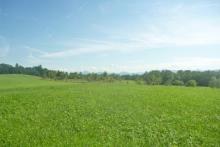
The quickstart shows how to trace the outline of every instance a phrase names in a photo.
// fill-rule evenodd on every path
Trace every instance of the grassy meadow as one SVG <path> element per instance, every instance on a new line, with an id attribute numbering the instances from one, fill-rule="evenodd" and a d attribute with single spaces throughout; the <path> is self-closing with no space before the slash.
<path id="1" fill-rule="evenodd" d="M 199 87 L 195 88 L 168 86 L 154 86 L 140 85 L 133 83 L 126 83 L 115 82 L 111 83 L 97 82 L 82 83 L 78 82 L 51 81 L 32 76 L 22 75 L 0 75 L 0 146 L 20 146 L 24 147 L 29 146 L 127 146 L 169 146 L 173 147 L 178 146 L 194 146 L 215 147 L 220 146 L 220 89 L 215 89 Z"/>

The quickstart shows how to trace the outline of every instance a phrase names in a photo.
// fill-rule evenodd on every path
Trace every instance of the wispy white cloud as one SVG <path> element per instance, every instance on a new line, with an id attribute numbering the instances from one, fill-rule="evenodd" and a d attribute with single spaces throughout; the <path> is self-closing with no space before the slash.
<path id="1" fill-rule="evenodd" d="M 61 41 L 60 42 L 63 47 L 60 50 L 51 52 L 46 52 L 39 50 L 31 49 L 32 52 L 38 53 L 38 57 L 43 58 L 63 58 L 70 57 L 78 55 L 99 53 L 120 52 L 138 52 L 149 49 L 156 48 L 179 47 L 209 45 L 220 45 L 220 26 L 216 24 L 204 23 L 205 22 L 196 21 L 181 27 L 176 27 L 176 23 L 170 23 L 166 26 L 161 28 L 161 27 L 154 26 L 147 30 L 147 31 L 131 33 L 130 34 L 126 33 L 123 34 L 119 33 L 109 32 L 108 37 L 103 39 L 94 39 L 78 38 L 74 38 L 69 40 Z M 166 31 L 163 30 L 166 29 Z"/>
<path id="2" fill-rule="evenodd" d="M 120 26 L 118 28 L 112 27 L 107 27 L 103 25 L 96 24 L 92 24 L 93 28 L 99 33 L 105 34 L 104 35 L 103 39 L 96 39 L 76 38 L 68 40 L 63 41 L 63 47 L 58 51 L 43 53 L 38 57 L 47 59 L 46 58 L 50 59 L 55 58 L 63 58 L 70 57 L 78 55 L 99 53 L 120 52 L 137 52 L 151 48 L 158 48 L 177 47 L 190 46 L 213 45 L 220 45 L 220 25 L 218 20 L 214 21 L 204 21 L 203 19 L 192 17 L 193 12 L 201 11 L 203 7 L 214 7 L 219 6 L 220 3 L 214 2 L 208 2 L 192 3 L 192 5 L 187 4 L 182 2 L 175 3 L 165 7 L 163 2 L 159 2 L 161 3 L 156 3 L 155 12 L 159 14 L 159 18 L 153 19 L 149 26 L 148 21 L 145 21 L 146 17 L 139 22 L 143 25 L 138 26 L 134 26 L 134 29 L 127 30 L 126 27 Z M 111 3 L 106 2 L 99 5 L 100 11 L 106 11 L 111 9 Z M 88 3 L 83 3 L 82 7 L 87 4 Z"/>
<path id="3" fill-rule="evenodd" d="M 111 35 L 110 39 L 108 38 L 100 40 L 80 38 L 75 38 L 68 41 L 63 41 L 62 44 L 65 47 L 57 51 L 49 52 L 40 51 L 42 50 L 31 49 L 31 51 L 36 53 L 40 56 L 37 57 L 48 59 L 57 58 L 63 58 L 86 54 L 102 53 L 119 52 L 140 52 L 144 50 L 155 48 L 177 47 L 190 46 L 213 45 L 220 45 L 220 27 L 208 24 L 203 24 L 198 26 L 194 25 L 183 28 L 181 28 L 178 30 L 173 29 L 169 31 L 171 33 L 163 33 L 158 27 L 153 27 L 151 31 L 125 35 L 116 35 L 118 34 Z M 204 27 L 207 30 L 203 30 Z"/>
<path id="4" fill-rule="evenodd" d="M 192 46 L 199 51 L 199 46 L 205 46 L 220 45 L 220 19 L 214 19 L 207 17 L 196 17 L 201 15 L 201 11 L 208 7 L 219 7 L 220 3 L 206 2 L 188 4 L 184 3 L 177 3 L 164 6 L 163 0 L 159 3 L 155 3 L 156 7 L 153 11 L 155 17 L 150 19 L 150 21 L 145 13 L 140 14 L 144 17 L 136 17 L 139 19 L 134 21 L 136 22 L 133 27 L 129 23 L 127 28 L 125 24 L 116 27 L 111 25 L 98 24 L 92 24 L 93 29 L 99 34 L 89 38 L 76 38 L 61 40 L 56 41 L 58 42 L 52 42 L 60 45 L 60 49 L 55 51 L 42 51 L 42 49 L 38 49 L 28 48 L 31 52 L 29 58 L 34 61 L 41 61 L 61 59 L 73 59 L 70 57 L 81 56 L 88 54 L 104 54 L 126 52 L 124 53 L 130 52 L 141 53 L 149 49 L 165 49 L 171 47 L 177 49 L 183 47 L 187 48 L 188 47 L 192 48 Z M 76 70 L 81 71 L 85 70 L 94 71 L 129 71 L 138 72 L 146 70 L 159 69 L 170 69 L 174 70 L 181 69 L 198 69 L 202 70 L 206 68 L 212 69 L 219 68 L 220 63 L 220 59 L 216 58 L 192 57 L 178 57 L 180 58 L 175 58 L 166 63 L 149 64 L 141 62 L 136 64 L 122 65 L 124 64 L 116 64 L 106 65 L 102 67 L 100 66 L 83 66 L 73 69 L 66 69 L 69 70 Z M 99 10 L 103 13 L 107 13 L 112 11 L 111 5 L 105 3 L 99 6 Z M 96 36 L 103 36 L 101 39 Z"/>
<path id="5" fill-rule="evenodd" d="M 43 51 L 39 49 L 33 48 L 29 46 L 24 46 L 24 48 L 28 50 L 32 53 L 35 53 L 36 55 L 36 53 L 41 55 L 42 54 L 46 54 L 48 52 L 44 51 Z"/>
<path id="6" fill-rule="evenodd" d="M 39 58 L 49 59 L 60 58 L 72 57 L 73 56 L 87 54 L 101 53 L 116 52 L 129 52 L 137 49 L 141 49 L 143 47 L 143 43 L 141 46 L 141 44 L 131 40 L 129 41 L 122 42 L 118 41 L 105 41 L 99 40 L 81 39 L 77 39 L 77 41 L 75 39 L 72 43 L 68 42 L 67 43 L 69 47 L 66 49 L 61 49 L 60 51 L 48 52 L 41 51 L 41 50 L 28 47 L 28 48 L 31 52 L 32 53 L 37 53 Z M 71 47 L 71 44 L 74 44 L 74 42 L 79 42 L 77 47 Z M 79 43 L 80 40 L 81 43 Z"/>

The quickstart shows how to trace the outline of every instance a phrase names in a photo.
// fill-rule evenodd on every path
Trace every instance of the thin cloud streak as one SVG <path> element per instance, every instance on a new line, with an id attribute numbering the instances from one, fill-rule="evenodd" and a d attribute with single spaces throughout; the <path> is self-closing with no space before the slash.
<path id="1" fill-rule="evenodd" d="M 32 49 L 33 52 L 37 52 L 40 53 L 40 58 L 63 58 L 86 54 L 100 53 L 119 52 L 138 52 L 149 49 L 156 48 L 162 48 L 175 46 L 178 47 L 189 46 L 212 45 L 219 45 L 220 43 L 220 31 L 216 29 L 216 33 L 208 33 L 200 32 L 192 34 L 180 35 L 155 34 L 151 33 L 139 34 L 138 36 L 123 38 L 123 42 L 122 40 L 121 42 L 122 38 L 117 40 L 99 40 L 81 39 L 81 43 L 79 39 L 78 40 L 78 47 L 70 47 L 76 42 L 74 39 L 72 43 L 67 41 L 67 45 L 69 49 L 63 49 L 59 51 L 51 52 L 46 52 L 39 50 L 34 50 Z"/>
<path id="2" fill-rule="evenodd" d="M 201 7 L 208 6 L 206 7 L 219 6 L 219 3 L 207 2 L 203 2 L 199 4 L 192 4 L 192 6 L 187 5 L 183 3 L 178 3 L 164 8 L 163 3 L 158 5 L 156 10 L 160 15 L 165 17 L 166 19 L 160 19 L 160 24 L 156 20 L 152 21 L 150 25 L 145 25 L 145 21 L 142 21 L 143 25 L 139 28 L 141 29 L 136 28 L 134 32 L 125 29 L 120 27 L 118 28 L 109 28 L 102 25 L 97 24 L 93 24 L 94 28 L 97 32 L 102 33 L 106 36 L 101 39 L 77 38 L 69 39 L 62 41 L 58 41 L 63 47 L 59 49 L 61 50 L 49 52 L 43 52 L 40 51 L 36 57 L 44 59 L 51 59 L 71 57 L 81 55 L 90 54 L 94 54 L 116 52 L 139 52 L 150 49 L 155 48 L 184 47 L 192 46 L 213 45 L 220 45 L 220 28 L 218 20 L 216 21 L 210 21 L 204 22 L 204 20 L 197 19 L 193 19 L 183 12 L 187 10 L 191 12 L 198 10 L 197 9 L 201 11 Z M 163 6 L 163 9 L 159 8 Z M 169 11 L 167 10 L 169 7 Z"/>

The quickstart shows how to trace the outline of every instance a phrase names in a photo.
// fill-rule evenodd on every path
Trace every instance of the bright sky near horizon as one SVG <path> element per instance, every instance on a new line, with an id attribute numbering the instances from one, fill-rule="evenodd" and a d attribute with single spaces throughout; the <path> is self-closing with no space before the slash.
<path id="1" fill-rule="evenodd" d="M 155 69 L 169 69 L 173 70 L 184 69 L 197 70 L 220 69 L 220 0 L 120 0 L 0 0 L 0 63 L 4 63 L 13 64 L 18 63 L 25 66 L 43 65 L 45 67 L 52 69 L 59 69 L 67 71 L 83 71 L 98 72 L 102 71 L 115 72 L 142 72 Z"/>

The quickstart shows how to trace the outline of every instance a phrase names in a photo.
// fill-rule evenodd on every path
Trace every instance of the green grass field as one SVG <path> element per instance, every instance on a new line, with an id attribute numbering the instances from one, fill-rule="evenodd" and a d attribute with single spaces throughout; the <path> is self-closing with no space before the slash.
<path id="1" fill-rule="evenodd" d="M 38 77 L 19 75 L 0 75 L 0 146 L 77 146 L 160 146 L 202 146 L 206 147 L 215 146 L 220 146 L 220 90 L 208 88 L 196 88 L 155 86 L 139 85 L 132 83 L 128 84 L 124 83 L 103 83 L 99 82 L 81 83 L 54 81 L 44 80 Z"/>

